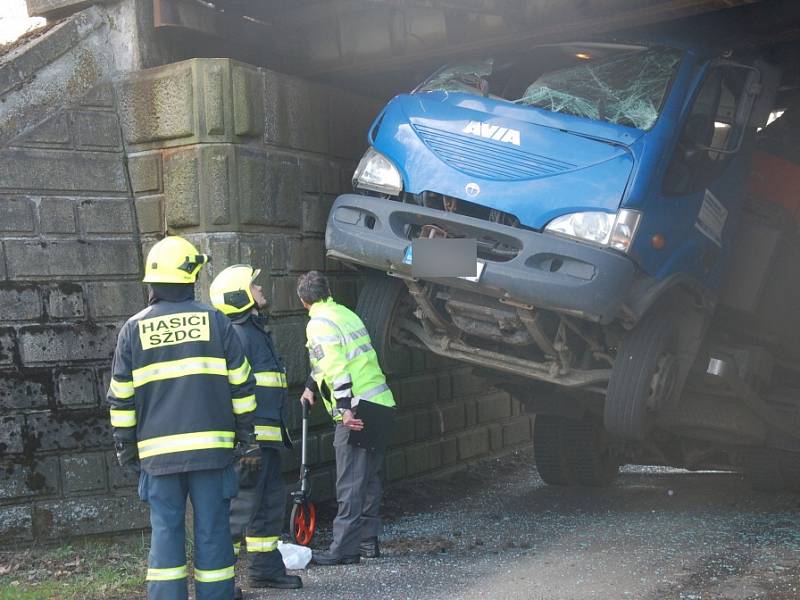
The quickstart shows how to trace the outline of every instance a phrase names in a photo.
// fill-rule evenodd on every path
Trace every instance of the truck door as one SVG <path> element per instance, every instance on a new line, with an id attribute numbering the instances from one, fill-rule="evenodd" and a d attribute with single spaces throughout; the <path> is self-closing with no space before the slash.
<path id="1" fill-rule="evenodd" d="M 716 289 L 720 283 L 722 262 L 741 205 L 749 156 L 746 134 L 754 87 L 753 74 L 757 83 L 758 71 L 744 65 L 716 63 L 710 66 L 684 118 L 682 129 L 667 160 L 662 185 L 654 192 L 639 239 L 649 241 L 658 233 L 666 242 L 661 249 L 650 248 L 642 252 L 651 272 L 662 278 L 681 273 L 691 276 L 710 289 Z"/>

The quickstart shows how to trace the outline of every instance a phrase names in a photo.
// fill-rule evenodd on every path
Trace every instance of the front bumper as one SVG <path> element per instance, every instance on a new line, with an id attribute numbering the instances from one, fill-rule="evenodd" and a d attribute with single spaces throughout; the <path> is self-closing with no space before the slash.
<path id="1" fill-rule="evenodd" d="M 384 199 L 347 193 L 337 198 L 331 210 L 326 231 L 327 256 L 411 278 L 411 266 L 403 263 L 404 252 L 411 243 L 404 232 L 409 224 L 433 224 L 455 234 L 478 239 L 488 236 L 508 242 L 520 249 L 515 257 L 506 262 L 487 260 L 480 280 L 476 283 L 457 278 L 436 279 L 432 281 L 513 302 L 575 315 L 581 318 L 602 323 L 609 323 L 617 317 L 630 292 L 636 269 L 633 261 L 620 253 L 549 234 L 507 226 L 471 217 Z"/>

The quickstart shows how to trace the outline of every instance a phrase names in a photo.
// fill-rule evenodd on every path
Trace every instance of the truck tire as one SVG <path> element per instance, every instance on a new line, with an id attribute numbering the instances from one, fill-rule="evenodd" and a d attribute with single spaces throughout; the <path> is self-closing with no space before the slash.
<path id="1" fill-rule="evenodd" d="M 536 415 L 534 425 L 533 443 L 535 464 L 538 472 L 543 481 L 550 485 L 570 485 L 574 482 L 568 467 L 564 441 L 564 434 L 566 419 L 560 416 L 548 415 Z"/>
<path id="2" fill-rule="evenodd" d="M 376 352 L 379 364 L 385 373 L 390 374 L 401 372 L 408 363 L 408 349 L 400 346 L 392 340 L 393 332 L 397 325 L 397 321 L 404 299 L 409 294 L 403 281 L 387 276 L 370 276 L 365 282 L 360 292 L 355 311 L 362 320 L 370 335 L 372 345 Z"/>
<path id="3" fill-rule="evenodd" d="M 649 313 L 628 335 L 622 342 L 618 351 L 609 381 L 604 409 L 604 425 L 606 430 L 627 439 L 643 441 L 651 429 L 654 411 L 664 404 L 674 392 L 678 374 L 678 365 L 676 353 L 678 342 L 677 332 L 670 315 L 665 313 Z"/>
<path id="4" fill-rule="evenodd" d="M 617 476 L 619 464 L 608 443 L 606 434 L 599 419 L 591 415 L 586 415 L 580 420 L 567 420 L 564 439 L 566 447 L 566 457 L 569 470 L 578 486 L 601 487 L 609 485 Z"/>

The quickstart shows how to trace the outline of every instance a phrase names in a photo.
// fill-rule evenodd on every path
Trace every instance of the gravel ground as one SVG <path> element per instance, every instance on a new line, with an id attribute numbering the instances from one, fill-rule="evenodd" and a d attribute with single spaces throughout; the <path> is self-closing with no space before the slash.
<path id="1" fill-rule="evenodd" d="M 737 474 L 711 472 L 699 473 L 656 467 L 626 467 L 613 487 L 602 489 L 557 488 L 545 485 L 529 462 L 529 451 L 478 463 L 444 478 L 414 481 L 387 493 L 383 556 L 354 566 L 314 567 L 302 572 L 304 591 L 250 590 L 245 598 L 259 599 L 460 599 L 499 598 L 535 600 L 621 599 L 742 600 L 753 598 L 779 600 L 800 599 L 800 495 L 752 493 Z M 325 548 L 331 532 L 323 529 L 314 544 Z M 330 506 L 322 520 L 329 525 Z"/>

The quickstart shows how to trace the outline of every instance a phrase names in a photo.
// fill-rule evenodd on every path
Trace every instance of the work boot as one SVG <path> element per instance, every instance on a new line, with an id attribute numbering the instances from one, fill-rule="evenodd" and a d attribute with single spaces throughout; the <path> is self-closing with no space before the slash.
<path id="1" fill-rule="evenodd" d="M 248 581 L 250 587 L 257 588 L 299 589 L 303 587 L 301 576 L 285 574 L 285 573 L 266 578 L 250 578 Z"/>
<path id="2" fill-rule="evenodd" d="M 359 548 L 361 558 L 376 558 L 380 557 L 380 550 L 377 536 L 361 540 Z"/>
<path id="3" fill-rule="evenodd" d="M 330 551 L 314 551 L 312 554 L 311 563 L 324 566 L 335 565 L 339 565 L 356 564 L 360 562 L 360 555 L 350 556 L 340 556 L 330 553 Z"/>

